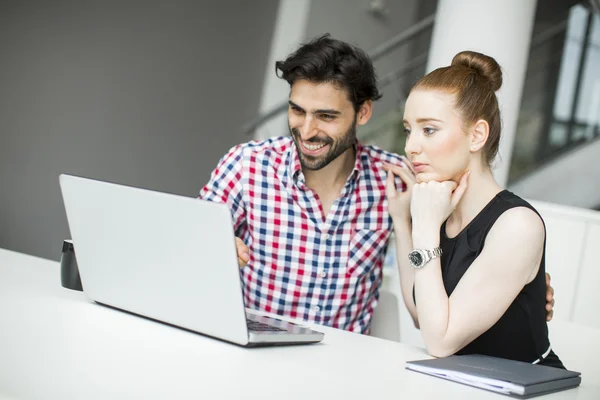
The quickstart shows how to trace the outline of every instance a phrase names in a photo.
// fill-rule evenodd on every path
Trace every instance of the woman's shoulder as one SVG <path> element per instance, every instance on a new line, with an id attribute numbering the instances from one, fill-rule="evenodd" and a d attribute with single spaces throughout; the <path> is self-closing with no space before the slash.
<path id="1" fill-rule="evenodd" d="M 521 207 L 527 208 L 531 210 L 536 214 L 539 215 L 536 209 L 527 201 L 521 197 L 508 190 L 504 190 L 498 193 L 498 197 L 503 205 L 507 210 L 512 208 Z"/>
<path id="2" fill-rule="evenodd" d="M 539 214 L 532 205 L 522 198 L 507 190 L 502 190 L 496 194 L 493 198 L 476 217 L 469 227 L 471 234 L 482 233 L 485 235 L 500 221 L 501 224 L 507 224 L 516 226 L 520 226 L 519 218 L 526 218 L 522 221 L 528 222 L 532 221 L 538 221 L 543 223 Z"/>
<path id="3" fill-rule="evenodd" d="M 543 226 L 543 219 L 537 209 L 527 201 L 521 197 L 507 190 L 504 190 L 498 194 L 503 209 L 501 216 L 508 213 L 505 217 L 505 219 L 515 220 L 514 219 L 524 218 L 524 222 L 531 222 L 537 224 L 541 222 Z M 517 223 L 517 220 L 512 222 Z"/>
<path id="4" fill-rule="evenodd" d="M 492 238 L 496 238 L 500 240 L 519 241 L 539 241 L 543 242 L 545 235 L 545 227 L 542 218 L 533 207 L 523 200 L 523 203 L 520 202 L 515 204 L 501 213 L 493 225 L 490 234 Z"/>

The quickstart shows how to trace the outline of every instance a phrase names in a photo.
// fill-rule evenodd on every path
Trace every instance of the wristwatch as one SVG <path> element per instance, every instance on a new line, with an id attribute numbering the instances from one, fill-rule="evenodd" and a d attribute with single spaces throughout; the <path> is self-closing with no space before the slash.
<path id="1" fill-rule="evenodd" d="M 423 268 L 429 261 L 442 255 L 442 250 L 440 246 L 431 250 L 425 249 L 426 250 L 420 249 L 416 249 L 409 253 L 408 256 L 411 266 L 417 269 Z"/>

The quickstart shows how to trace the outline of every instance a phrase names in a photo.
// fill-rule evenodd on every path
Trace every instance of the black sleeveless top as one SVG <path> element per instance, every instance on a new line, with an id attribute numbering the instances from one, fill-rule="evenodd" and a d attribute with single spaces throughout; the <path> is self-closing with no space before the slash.
<path id="1" fill-rule="evenodd" d="M 502 317 L 488 330 L 462 349 L 456 354 L 481 354 L 531 363 L 533 362 L 556 367 L 565 368 L 550 348 L 546 318 L 545 243 L 544 239 L 544 249 L 538 273 L 532 281 L 524 287 Z M 505 189 L 497 194 L 475 218 L 455 238 L 447 238 L 445 221 L 441 228 L 440 244 L 442 248 L 441 262 L 443 282 L 448 296 L 450 296 L 465 272 L 482 251 L 488 233 L 501 214 L 514 207 L 526 207 L 539 214 L 529 203 Z M 506 255 L 506 262 L 510 262 L 510 256 Z"/>

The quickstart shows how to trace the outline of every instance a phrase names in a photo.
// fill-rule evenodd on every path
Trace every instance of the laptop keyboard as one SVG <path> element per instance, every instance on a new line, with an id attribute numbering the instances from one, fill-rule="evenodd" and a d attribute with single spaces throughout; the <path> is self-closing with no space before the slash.
<path id="1" fill-rule="evenodd" d="M 273 326 L 259 322 L 253 320 L 247 319 L 247 325 L 249 330 L 254 331 L 262 332 L 273 331 L 285 331 L 285 329 L 283 329 Z"/>

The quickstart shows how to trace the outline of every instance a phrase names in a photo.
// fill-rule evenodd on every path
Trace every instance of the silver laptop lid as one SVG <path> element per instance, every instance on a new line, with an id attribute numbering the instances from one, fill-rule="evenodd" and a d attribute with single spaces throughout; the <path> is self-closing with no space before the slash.
<path id="1" fill-rule="evenodd" d="M 249 341 L 230 210 L 227 205 L 62 174 L 60 181 L 68 222 L 74 245 L 84 291 L 94 301 L 229 341 L 244 345 Z"/>

